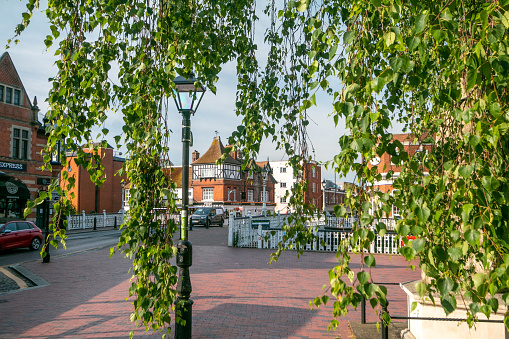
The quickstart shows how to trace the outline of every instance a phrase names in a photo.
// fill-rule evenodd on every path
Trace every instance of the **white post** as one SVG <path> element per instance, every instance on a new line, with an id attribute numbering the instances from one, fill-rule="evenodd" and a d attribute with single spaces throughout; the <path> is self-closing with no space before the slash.
<path id="1" fill-rule="evenodd" d="M 262 225 L 260 225 L 262 224 L 258 225 L 258 247 L 259 249 L 262 248 Z"/>
<path id="2" fill-rule="evenodd" d="M 228 230 L 228 245 L 229 247 L 233 247 L 233 236 L 234 220 L 234 213 L 232 212 L 229 213 Z"/>
<path id="3" fill-rule="evenodd" d="M 316 251 L 318 250 L 318 233 L 316 225 L 314 228 L 313 226 L 313 233 L 314 237 L 313 242 L 313 250 Z"/>
<path id="4" fill-rule="evenodd" d="M 107 223 L 106 212 L 107 211 L 103 210 L 103 227 L 106 227 Z"/>
<path id="5" fill-rule="evenodd" d="M 86 217 L 85 210 L 83 210 L 82 213 L 82 228 L 85 229 L 86 227 L 86 219 L 85 221 Z"/>

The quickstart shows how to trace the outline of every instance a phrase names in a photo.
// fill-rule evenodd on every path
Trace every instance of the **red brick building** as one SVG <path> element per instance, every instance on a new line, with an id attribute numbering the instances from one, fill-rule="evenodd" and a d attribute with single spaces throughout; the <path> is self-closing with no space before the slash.
<path id="1" fill-rule="evenodd" d="M 395 164 L 392 160 L 392 156 L 386 153 L 385 153 L 379 158 L 374 158 L 368 166 L 370 167 L 376 166 L 378 173 L 382 173 L 383 180 L 374 183 L 375 189 L 376 189 L 384 193 L 393 191 L 393 179 L 399 177 L 401 171 L 401 167 Z M 403 145 L 405 152 L 407 152 L 409 157 L 413 157 L 417 155 L 421 152 L 428 152 L 431 150 L 432 144 L 427 144 L 422 141 L 428 136 L 420 137 L 422 138 L 415 143 L 415 137 L 410 134 L 393 134 L 393 141 L 396 140 L 400 141 Z M 399 212 L 395 206 L 390 216 L 399 216 Z M 387 179 L 386 176 L 389 171 L 394 171 L 391 179 Z M 425 175 L 428 169 L 423 168 Z"/>
<path id="2" fill-rule="evenodd" d="M 309 204 L 321 209 L 323 203 L 322 200 L 322 195 L 321 172 L 321 166 L 317 162 L 312 160 L 303 164 L 303 181 L 307 181 L 307 188 L 304 194 L 304 203 Z"/>
<path id="3" fill-rule="evenodd" d="M 116 176 L 117 171 L 122 168 L 125 159 L 115 155 L 114 148 L 108 144 L 107 148 L 99 147 L 99 144 L 94 144 L 93 147 L 98 147 L 98 153 L 102 160 L 101 164 L 104 166 L 105 181 L 100 187 L 91 182 L 90 175 L 86 169 L 81 166 L 77 166 L 73 160 L 76 157 L 71 154 L 67 154 L 70 166 L 66 169 L 61 169 L 69 172 L 69 177 L 75 175 L 75 185 L 73 189 L 68 192 L 68 197 L 71 198 L 71 193 L 74 192 L 74 199 L 72 199 L 72 203 L 78 214 L 84 211 L 88 214 L 92 212 L 102 213 L 104 209 L 107 213 L 116 213 L 123 208 L 123 198 L 125 177 Z M 84 148 L 85 153 L 92 153 L 93 149 Z"/>
<path id="4" fill-rule="evenodd" d="M 57 158 L 53 159 L 53 170 L 42 171 L 43 159 L 42 152 L 47 142 L 44 125 L 39 122 L 38 116 L 39 110 L 35 99 L 32 105 L 24 86 L 8 53 L 4 52 L 0 58 L 0 140 L 3 140 L 0 144 L 0 222 L 8 220 L 23 218 L 23 212 L 27 201 L 36 199 L 41 191 L 45 191 L 51 179 L 58 178 L 61 167 Z M 41 211 L 37 208 L 37 212 L 31 213 L 26 219 L 40 224 Z"/>
<path id="5" fill-rule="evenodd" d="M 226 151 L 219 137 L 214 137 L 211 146 L 202 156 L 196 150 L 192 154 L 192 178 L 191 185 L 193 192 L 194 206 L 205 205 L 220 205 L 229 210 L 243 211 L 244 216 L 249 210 L 255 215 L 260 214 L 263 203 L 263 188 L 264 182 L 262 169 L 264 169 L 269 173 L 265 182 L 266 201 L 267 211 L 273 211 L 275 206 L 274 201 L 274 186 L 276 182 L 270 173 L 271 169 L 268 162 L 251 162 L 247 169 L 242 170 L 242 162 L 241 153 L 228 154 L 225 160 L 219 165 L 215 164 Z"/>

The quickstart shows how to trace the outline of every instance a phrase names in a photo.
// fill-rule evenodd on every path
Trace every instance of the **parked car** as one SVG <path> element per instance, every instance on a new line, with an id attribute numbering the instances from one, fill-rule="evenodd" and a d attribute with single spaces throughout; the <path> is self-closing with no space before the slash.
<path id="1" fill-rule="evenodd" d="M 225 215 L 222 207 L 204 207 L 202 208 L 198 208 L 195 213 L 191 215 L 190 219 L 191 223 L 191 226 L 204 225 L 207 229 L 211 224 L 216 224 L 220 227 L 223 227 Z"/>
<path id="2" fill-rule="evenodd" d="M 10 221 L 4 224 L 0 224 L 0 250 L 18 248 L 28 247 L 32 250 L 38 250 L 41 246 L 43 237 L 42 236 L 42 231 L 33 223 L 29 221 Z"/>

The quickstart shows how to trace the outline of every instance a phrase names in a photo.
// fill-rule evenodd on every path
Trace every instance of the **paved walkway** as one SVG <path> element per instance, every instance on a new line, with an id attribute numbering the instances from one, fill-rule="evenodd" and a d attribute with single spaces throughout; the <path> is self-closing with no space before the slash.
<path id="1" fill-rule="evenodd" d="M 328 271 L 336 263 L 335 253 L 307 252 L 298 260 L 294 252 L 285 252 L 276 264 L 267 265 L 271 250 L 227 248 L 227 228 L 195 228 L 190 234 L 190 239 L 193 243 L 193 264 L 191 270 L 193 309 L 193 337 L 201 338 L 352 338 L 348 320 L 359 321 L 359 311 L 353 311 L 345 318 L 341 318 L 338 330 L 327 332 L 327 326 L 332 318 L 332 304 L 310 311 L 309 301 L 321 294 L 323 285 L 328 285 Z M 39 261 L 24 263 L 24 267 L 48 282 L 49 286 L 21 290 L 15 293 L 0 295 L 0 338 L 127 338 L 129 331 L 134 331 L 134 337 L 161 337 L 161 333 L 146 333 L 128 320 L 133 308 L 130 300 L 126 300 L 130 277 L 127 273 L 132 263 L 117 253 L 110 260 L 108 248 L 81 253 L 54 258 L 50 264 L 43 264 Z M 377 266 L 373 273 L 376 282 L 399 282 L 417 279 L 420 273 L 409 271 L 405 262 L 400 256 L 378 255 Z M 406 313 L 406 299 L 399 286 L 388 286 L 391 302 L 389 310 L 394 314 L 402 315 Z M 368 321 L 376 321 L 375 312 L 368 307 Z M 359 267 L 359 259 L 355 257 L 353 267 Z"/>

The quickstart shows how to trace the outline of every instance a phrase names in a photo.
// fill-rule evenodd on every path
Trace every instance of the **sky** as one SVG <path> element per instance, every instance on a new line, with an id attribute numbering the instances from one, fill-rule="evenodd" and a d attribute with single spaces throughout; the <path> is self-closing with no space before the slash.
<path id="1" fill-rule="evenodd" d="M 47 50 L 44 44 L 44 37 L 50 33 L 48 21 L 43 12 L 46 7 L 46 1 L 41 1 L 41 12 L 35 13 L 29 26 L 21 36 L 19 44 L 11 44 L 8 51 L 31 100 L 37 96 L 41 119 L 48 107 L 45 101 L 50 88 L 49 78 L 55 75 L 57 71 L 54 61 L 54 48 Z M 241 118 L 235 115 L 236 76 L 235 63 L 225 65 L 219 77 L 216 96 L 210 91 L 206 92 L 196 113 L 190 121 L 194 144 L 189 152 L 196 150 L 202 154 L 208 149 L 217 131 L 225 146 L 228 138 L 241 122 Z M 309 135 L 308 146 L 309 153 L 318 162 L 322 163 L 333 159 L 340 151 L 338 143 L 339 138 L 348 132 L 345 128 L 344 121 L 340 120 L 336 128 L 330 115 L 333 109 L 329 98 L 325 95 L 317 97 L 317 105 L 307 110 L 310 121 L 307 131 Z M 26 9 L 24 0 L 0 0 L 0 54 L 4 53 L 8 38 L 13 38 L 16 25 L 21 22 L 21 13 Z M 173 132 L 170 138 L 170 160 L 176 165 L 181 165 L 181 117 L 176 109 L 169 111 L 168 124 Z M 270 140 L 263 140 L 261 146 L 257 161 L 264 161 L 268 158 L 273 161 L 286 160 L 284 152 L 276 149 Z M 122 134 L 121 128 L 123 124 L 121 113 L 110 112 L 105 127 L 111 131 L 106 138 L 111 145 L 115 145 L 113 137 Z M 263 46 L 263 34 L 268 23 L 262 12 L 265 2 L 258 5 L 258 15 L 261 19 L 257 26 L 257 33 L 259 50 L 257 57 L 261 60 L 265 59 L 266 46 Z M 333 171 L 322 166 L 322 179 L 334 180 L 335 176 Z M 336 181 L 354 181 L 354 175 L 349 175 L 345 178 L 336 177 Z M 125 153 L 125 149 L 121 147 L 120 152 Z"/>

